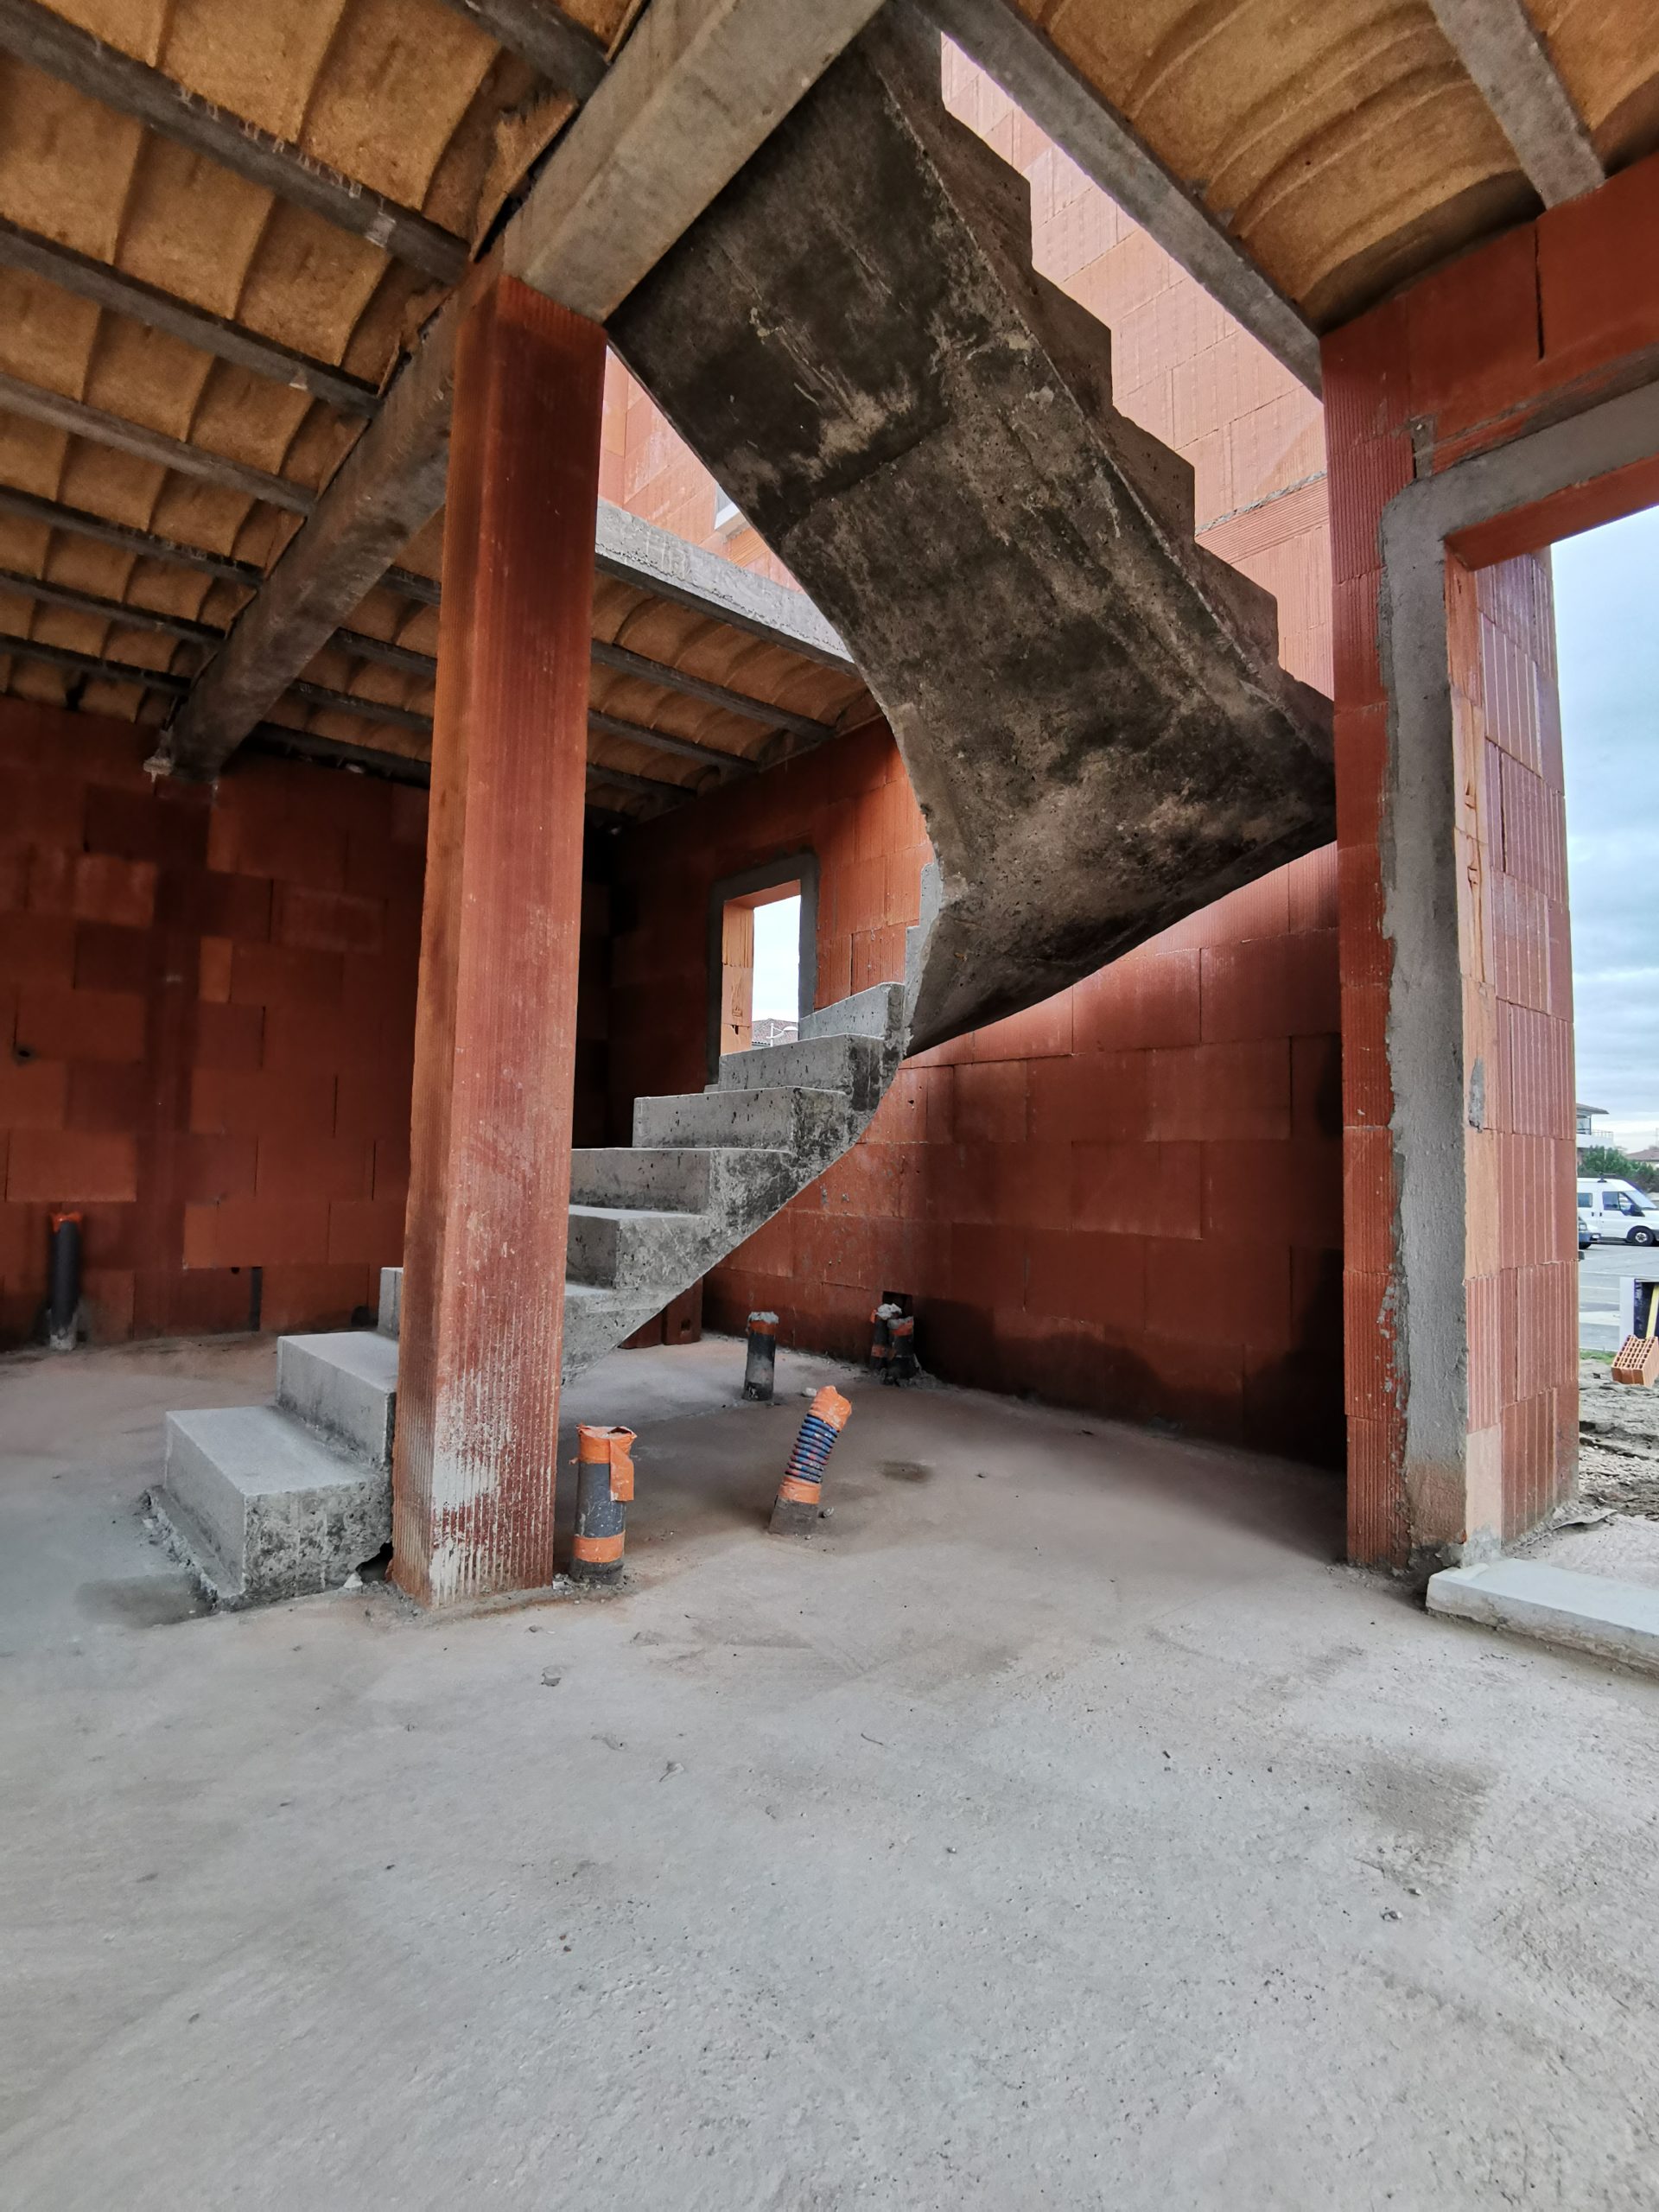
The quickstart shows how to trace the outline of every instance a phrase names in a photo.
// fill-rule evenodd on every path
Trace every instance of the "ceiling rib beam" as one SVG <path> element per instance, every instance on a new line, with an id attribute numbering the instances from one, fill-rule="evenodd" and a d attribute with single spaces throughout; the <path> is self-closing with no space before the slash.
<path id="1" fill-rule="evenodd" d="M 594 35 L 545 0 L 446 0 L 446 4 L 531 66 L 552 84 L 582 102 L 591 97 L 606 72 L 606 48 Z"/>
<path id="2" fill-rule="evenodd" d="M 447 287 L 458 282 L 470 259 L 466 241 L 242 118 L 228 114 L 179 83 L 72 24 L 34 0 L 0 0 L 0 47 L 118 113 L 126 114 L 287 200 L 357 235 Z"/>
<path id="3" fill-rule="evenodd" d="M 1125 117 L 1102 97 L 1058 47 L 1009 0 L 922 0 L 927 13 L 966 55 L 984 71 L 1068 156 L 1313 394 L 1321 392 L 1319 342 L 1312 325 L 1209 210 L 1164 163 Z"/>
<path id="4" fill-rule="evenodd" d="M 690 787 L 590 763 L 586 772 L 586 783 L 589 789 L 598 786 L 613 788 L 638 796 L 678 804 L 694 799 L 698 795 Z"/>
<path id="5" fill-rule="evenodd" d="M 161 466 L 300 515 L 309 513 L 315 496 L 303 487 L 272 474 L 213 453 L 0 372 L 0 408 Z"/>
<path id="6" fill-rule="evenodd" d="M 183 567 L 227 582 L 256 590 L 264 579 L 257 566 L 181 543 L 35 494 L 0 484 L 0 513 L 48 528 L 67 530 L 137 556 Z"/>
<path id="7" fill-rule="evenodd" d="M 245 741 L 250 748 L 264 753 L 295 758 L 328 766 L 359 771 L 415 786 L 429 787 L 430 775 L 429 760 L 363 747 L 272 723 L 261 722 Z"/>
<path id="8" fill-rule="evenodd" d="M 346 714 L 406 728 L 429 736 L 432 729 L 432 715 L 422 711 L 348 693 L 306 679 L 296 679 L 289 685 L 287 696 L 318 709 Z"/>
<path id="9" fill-rule="evenodd" d="M 1505 135 L 1520 164 L 1546 207 L 1558 206 L 1599 186 L 1606 175 L 1586 128 L 1522 0 L 1430 0 L 1440 27 Z"/>
<path id="10" fill-rule="evenodd" d="M 11 591 L 35 601 L 102 618 L 118 626 L 154 631 L 211 648 L 221 640 L 225 632 L 215 626 L 157 610 L 138 607 L 0 567 L 0 591 Z"/>
<path id="11" fill-rule="evenodd" d="M 665 755 L 685 759 L 715 769 L 728 778 L 756 773 L 757 764 L 741 755 L 727 753 L 679 736 L 658 731 L 590 709 L 588 719 L 589 729 Z"/>
<path id="12" fill-rule="evenodd" d="M 188 689 L 189 679 L 169 671 L 153 670 L 0 631 L 0 655 L 31 658 L 88 677 L 138 684 L 144 689 L 176 696 Z"/>
<path id="13" fill-rule="evenodd" d="M 498 248 L 501 268 L 574 311 L 603 321 L 723 189 L 826 67 L 878 11 L 874 0 L 678 0 L 669 9 L 652 0 L 594 94 L 559 141 Z M 181 709 L 156 756 L 156 768 L 210 778 L 442 504 L 447 467 L 455 332 L 463 302 L 455 299 L 439 311 L 365 432 Z"/>
<path id="14" fill-rule="evenodd" d="M 816 744 L 834 734 L 832 726 L 772 705 L 717 683 L 696 677 L 608 642 L 594 640 L 591 657 L 597 666 L 682 694 Z"/>
<path id="15" fill-rule="evenodd" d="M 379 402 L 376 388 L 367 382 L 266 338 L 238 323 L 195 307 L 156 287 L 0 218 L 0 264 L 36 276 L 105 309 L 130 318 L 288 388 L 302 390 L 349 416 L 371 416 Z"/>

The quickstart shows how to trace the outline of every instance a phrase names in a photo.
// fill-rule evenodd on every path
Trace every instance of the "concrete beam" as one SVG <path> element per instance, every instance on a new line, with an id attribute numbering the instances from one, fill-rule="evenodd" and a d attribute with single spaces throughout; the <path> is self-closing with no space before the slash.
<path id="1" fill-rule="evenodd" d="M 1522 0 L 1430 0 L 1439 25 L 1496 118 L 1546 207 L 1557 205 L 1597 188 L 1606 175 L 1589 134 Z"/>
<path id="2" fill-rule="evenodd" d="M 590 321 L 605 318 L 719 194 L 826 67 L 874 14 L 880 0 L 653 0 L 597 91 L 561 142 L 500 244 L 500 266 Z M 186 702 L 156 757 L 155 766 L 194 778 L 210 778 L 388 569 L 393 556 L 439 509 L 447 470 L 456 304 L 441 309 L 367 429 Z M 835 649 L 819 636 L 818 657 Z"/>
<path id="3" fill-rule="evenodd" d="M 923 0 L 926 11 L 951 40 L 1007 93 L 1035 124 L 1310 391 L 1318 396 L 1322 389 L 1319 338 L 1305 317 L 1178 176 L 1169 170 L 1128 121 L 1100 94 L 1051 40 L 1010 0 Z"/>

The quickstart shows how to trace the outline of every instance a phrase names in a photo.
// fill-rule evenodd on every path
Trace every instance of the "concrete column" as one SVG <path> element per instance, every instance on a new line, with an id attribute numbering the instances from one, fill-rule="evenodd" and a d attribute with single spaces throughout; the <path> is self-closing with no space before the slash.
<path id="1" fill-rule="evenodd" d="M 432 1605 L 546 1584 L 552 1573 L 556 1457 L 571 1142 L 591 608 L 605 333 L 511 279 L 499 279 L 471 308 L 459 337 L 444 540 L 443 582 L 414 1089 L 394 1484 L 392 1578 L 412 1597 Z"/>

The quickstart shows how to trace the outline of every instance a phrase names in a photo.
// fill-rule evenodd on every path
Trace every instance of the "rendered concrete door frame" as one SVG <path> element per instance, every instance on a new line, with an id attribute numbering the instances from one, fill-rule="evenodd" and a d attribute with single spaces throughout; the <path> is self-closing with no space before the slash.
<path id="1" fill-rule="evenodd" d="M 1483 527 L 1659 457 L 1659 364 L 1653 382 L 1407 486 L 1382 512 L 1382 657 L 1389 704 L 1389 764 L 1381 851 L 1384 934 L 1394 944 L 1386 1040 L 1394 1100 L 1391 1129 L 1397 1199 L 1393 1271 L 1395 1330 L 1405 1398 L 1405 1485 L 1414 1551 L 1467 1562 L 1494 1556 L 1502 1546 L 1502 1468 L 1496 1453 L 1471 1452 L 1465 1128 L 1481 1125 L 1484 1074 L 1465 1053 L 1464 969 L 1461 963 L 1455 734 L 1447 585 L 1448 557 L 1484 567 L 1498 556 L 1458 543 Z M 1623 500 L 1613 486 L 1603 520 L 1647 504 L 1650 492 Z M 1564 533 L 1541 512 L 1534 550 Z"/>

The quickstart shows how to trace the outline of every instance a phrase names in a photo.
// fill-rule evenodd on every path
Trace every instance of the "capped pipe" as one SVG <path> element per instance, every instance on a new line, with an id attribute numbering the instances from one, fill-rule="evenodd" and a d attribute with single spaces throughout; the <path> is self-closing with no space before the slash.
<path id="1" fill-rule="evenodd" d="M 48 1268 L 48 1337 L 52 1350 L 68 1351 L 75 1349 L 81 1291 L 82 1214 L 75 1211 L 56 1210 L 51 1215 Z"/>
<path id="2" fill-rule="evenodd" d="M 624 1427 L 582 1424 L 578 1428 L 578 1475 L 575 1528 L 571 1568 L 572 1579 L 593 1584 L 618 1581 L 622 1571 L 627 1506 L 633 1497 L 633 1465 L 630 1454 L 636 1433 Z"/>
<path id="3" fill-rule="evenodd" d="M 742 1393 L 745 1399 L 759 1402 L 772 1402 L 774 1393 L 776 1341 L 779 1317 L 774 1312 L 755 1312 L 747 1316 L 746 1366 Z"/>

